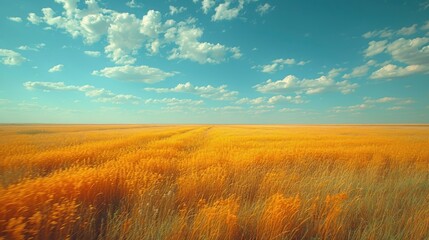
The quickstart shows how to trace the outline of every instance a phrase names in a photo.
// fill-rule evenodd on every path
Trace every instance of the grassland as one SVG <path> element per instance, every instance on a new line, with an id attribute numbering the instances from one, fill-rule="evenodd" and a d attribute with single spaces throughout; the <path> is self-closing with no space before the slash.
<path id="1" fill-rule="evenodd" d="M 0 239 L 414 239 L 429 239 L 429 126 L 179 126 L 137 125 L 4 125 L 0 127 Z"/>

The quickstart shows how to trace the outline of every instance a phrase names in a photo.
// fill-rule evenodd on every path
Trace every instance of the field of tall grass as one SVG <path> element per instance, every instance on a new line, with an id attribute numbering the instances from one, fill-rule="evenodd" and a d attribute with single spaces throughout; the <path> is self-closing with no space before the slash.
<path id="1" fill-rule="evenodd" d="M 414 239 L 429 239 L 429 126 L 363 126 L 213 125 L 0 125 L 0 239 Z"/>

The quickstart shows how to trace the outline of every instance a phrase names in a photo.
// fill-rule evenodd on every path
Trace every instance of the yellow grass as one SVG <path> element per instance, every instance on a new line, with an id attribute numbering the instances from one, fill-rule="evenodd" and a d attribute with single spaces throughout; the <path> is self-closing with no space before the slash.
<path id="1" fill-rule="evenodd" d="M 2 125 L 0 131 L 0 239 L 429 239 L 429 126 L 208 126 L 108 125 Z"/>

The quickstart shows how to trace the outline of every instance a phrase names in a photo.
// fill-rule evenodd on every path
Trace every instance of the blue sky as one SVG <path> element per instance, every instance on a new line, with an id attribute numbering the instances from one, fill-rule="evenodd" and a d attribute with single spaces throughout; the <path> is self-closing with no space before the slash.
<path id="1" fill-rule="evenodd" d="M 42 1 L 6 0 L 0 10 L 0 26 L 3 33 L 0 39 L 0 122 L 9 123 L 268 123 L 429 123 L 429 1 L 312 1 L 216 0 L 156 1 L 56 0 Z"/>

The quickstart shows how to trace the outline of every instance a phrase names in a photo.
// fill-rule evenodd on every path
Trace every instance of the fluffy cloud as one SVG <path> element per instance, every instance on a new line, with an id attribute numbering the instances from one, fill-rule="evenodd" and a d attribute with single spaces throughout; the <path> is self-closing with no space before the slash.
<path id="1" fill-rule="evenodd" d="M 262 16 L 263 15 L 264 15 L 270 11 L 274 9 L 274 7 L 273 7 L 268 3 L 264 3 L 266 4 L 262 4 L 258 5 L 255 11 Z"/>
<path id="2" fill-rule="evenodd" d="M 404 27 L 397 31 L 398 36 L 399 35 L 406 36 L 411 35 L 416 33 L 417 29 L 417 24 L 415 24 L 409 27 Z"/>
<path id="3" fill-rule="evenodd" d="M 137 52 L 141 47 L 143 43 L 144 36 L 139 31 L 141 24 L 140 20 L 135 17 L 135 15 L 127 13 L 123 13 L 121 14 L 115 14 L 112 23 L 109 28 L 107 37 L 109 44 L 105 47 L 105 51 L 108 57 L 112 59 L 115 63 L 120 64 L 133 64 L 137 59 L 131 56 L 137 54 Z"/>
<path id="4" fill-rule="evenodd" d="M 169 8 L 170 12 L 170 15 L 173 15 L 181 13 L 187 10 L 186 9 L 186 8 L 182 6 L 183 7 L 179 7 L 171 6 L 170 4 Z"/>
<path id="5" fill-rule="evenodd" d="M 267 99 L 266 97 L 250 98 L 241 98 L 234 103 L 242 105 L 246 104 L 249 105 L 256 105 L 259 107 L 271 108 L 274 107 L 270 105 L 281 103 L 285 102 L 297 104 L 305 103 L 305 102 L 300 95 L 292 96 L 277 95 Z M 252 107 L 255 108 L 257 107 Z"/>
<path id="6" fill-rule="evenodd" d="M 216 3 L 215 0 L 202 0 L 201 2 L 201 6 L 204 13 L 207 14 L 208 12 L 215 4 Z M 198 3 L 200 1 L 198 0 L 193 0 L 194 3 Z"/>
<path id="7" fill-rule="evenodd" d="M 0 49 L 0 55 L 1 63 L 7 65 L 19 65 L 25 61 L 26 61 L 26 58 L 22 57 L 21 54 L 18 53 L 14 51 L 6 49 Z"/>
<path id="8" fill-rule="evenodd" d="M 405 108 L 402 106 L 395 106 L 387 108 L 387 110 L 392 111 L 404 110 L 403 109 Z"/>
<path id="9" fill-rule="evenodd" d="M 380 30 L 373 31 L 367 32 L 361 36 L 365 37 L 363 38 L 389 38 L 395 36 L 406 36 L 414 34 L 417 32 L 417 24 L 414 24 L 408 27 L 404 27 L 398 30 L 394 30 L 387 28 Z"/>
<path id="10" fill-rule="evenodd" d="M 212 111 L 221 112 L 234 112 L 238 111 L 243 110 L 243 108 L 239 106 L 221 106 L 223 107 L 219 107 L 211 108 Z"/>
<path id="11" fill-rule="evenodd" d="M 332 112 L 338 113 L 347 112 L 356 112 L 370 108 L 368 105 L 364 104 L 356 104 L 358 105 L 344 106 L 337 106 L 332 109 Z"/>
<path id="12" fill-rule="evenodd" d="M 345 74 L 344 73 L 343 78 L 348 79 L 366 76 L 370 68 L 370 66 L 373 66 L 377 63 L 373 60 L 370 60 L 365 64 L 354 68 L 351 73 Z"/>
<path id="13" fill-rule="evenodd" d="M 338 113 L 343 112 L 358 112 L 367 109 L 383 106 L 389 105 L 391 106 L 390 107 L 385 108 L 385 107 L 382 108 L 389 110 L 399 110 L 404 109 L 404 105 L 406 105 L 414 103 L 414 101 L 410 99 L 400 98 L 390 97 L 372 98 L 368 97 L 364 97 L 362 103 L 354 105 L 348 106 L 337 106 L 335 107 L 330 111 Z M 397 106 L 392 106 L 390 105 L 392 105 L 392 104 Z"/>
<path id="14" fill-rule="evenodd" d="M 229 57 L 238 58 L 242 56 L 239 49 L 235 47 L 230 48 L 225 46 L 218 43 L 216 44 L 205 42 L 200 42 L 199 40 L 203 33 L 202 29 L 193 27 L 190 27 L 186 25 L 181 25 L 178 29 L 174 29 L 168 33 L 173 36 L 178 47 L 173 49 L 168 59 L 188 59 L 197 62 L 201 64 L 208 63 L 219 63 L 223 61 Z"/>
<path id="15" fill-rule="evenodd" d="M 34 13 L 29 13 L 29 16 L 28 14 L 27 20 L 33 24 L 37 24 L 36 25 L 41 23 L 42 21 L 42 19 Z"/>
<path id="16" fill-rule="evenodd" d="M 280 70 L 284 69 L 285 65 L 293 65 L 295 64 L 300 65 L 304 65 L 309 62 L 303 61 L 297 62 L 296 60 L 292 58 L 287 58 L 289 59 L 277 59 L 273 60 L 270 64 L 264 65 L 260 65 L 252 67 L 260 69 L 261 72 L 268 73 L 273 73 Z"/>
<path id="17" fill-rule="evenodd" d="M 90 44 L 99 41 L 104 34 L 106 34 L 108 29 L 110 25 L 110 18 L 100 13 L 96 13 L 92 14 L 89 14 L 81 18 L 80 23 L 81 28 L 80 33 L 84 38 L 85 42 Z"/>
<path id="18" fill-rule="evenodd" d="M 176 74 L 174 73 L 165 72 L 159 69 L 146 66 L 142 65 L 143 66 L 134 66 L 124 65 L 126 66 L 109 67 L 96 71 L 91 72 L 94 75 L 99 76 L 126 81 L 142 82 L 147 83 L 153 83 L 165 80 L 167 78 Z"/>
<path id="19" fill-rule="evenodd" d="M 401 67 L 393 64 L 388 64 L 372 73 L 370 77 L 372 79 L 394 78 L 399 77 L 403 77 L 415 74 L 416 73 L 424 72 L 428 72 L 429 70 L 428 66 L 416 65 L 410 65 L 405 67 Z"/>
<path id="20" fill-rule="evenodd" d="M 115 94 L 112 92 L 103 88 L 97 88 L 93 86 L 89 85 L 78 86 L 74 85 L 67 85 L 63 82 L 26 82 L 22 85 L 28 90 L 58 91 L 73 91 L 82 92 L 88 97 L 92 98 L 95 102 L 110 103 L 118 104 L 125 103 L 129 103 L 138 104 L 141 99 L 137 96 L 126 94 Z"/>
<path id="21" fill-rule="evenodd" d="M 26 82 L 22 85 L 28 90 L 33 90 L 35 89 L 47 91 L 75 91 L 75 90 L 79 91 L 81 87 L 72 85 L 65 85 L 65 83 L 63 82 Z"/>
<path id="22" fill-rule="evenodd" d="M 142 8 L 142 5 L 137 3 L 136 4 L 136 0 L 132 0 L 128 2 L 127 1 L 126 5 L 131 8 Z"/>
<path id="23" fill-rule="evenodd" d="M 368 47 L 364 52 L 365 56 L 368 57 L 374 56 L 383 52 L 386 48 L 387 40 L 382 40 L 384 41 L 373 41 L 369 42 Z"/>
<path id="24" fill-rule="evenodd" d="M 375 98 L 365 97 L 364 99 L 364 103 L 367 104 L 378 104 L 391 103 L 399 105 L 403 105 L 410 104 L 414 103 L 414 101 L 410 99 L 399 98 L 391 97 L 387 97 Z"/>
<path id="25" fill-rule="evenodd" d="M 261 97 L 257 97 L 259 98 L 252 98 L 254 99 L 248 98 L 242 98 L 236 101 L 236 104 L 245 104 L 258 105 L 264 103 L 265 103 L 266 99 L 267 98 Z"/>
<path id="26" fill-rule="evenodd" d="M 215 12 L 211 17 L 212 21 L 232 20 L 238 17 L 243 10 L 245 5 L 252 2 L 256 2 L 258 0 L 225 0 L 221 2 L 215 7 L 217 0 L 193 0 L 194 3 L 198 3 L 201 2 L 201 8 L 205 14 L 209 14 L 208 13 L 213 7 Z M 256 12 L 262 15 L 268 12 L 274 8 L 267 3 L 257 6 Z"/>
<path id="27" fill-rule="evenodd" d="M 229 20 L 236 18 L 238 16 L 244 5 L 244 0 L 238 0 L 238 2 L 236 6 L 235 7 L 231 7 L 231 6 L 233 2 L 232 0 L 225 0 L 225 2 L 218 5 L 215 9 L 215 13 L 212 17 L 212 21 Z"/>
<path id="28" fill-rule="evenodd" d="M 63 70 L 64 66 L 63 64 L 59 64 L 54 66 L 48 70 L 49 73 L 60 72 Z"/>
<path id="29" fill-rule="evenodd" d="M 375 71 L 370 76 L 371 79 L 375 79 L 392 78 L 403 77 L 419 73 L 423 73 L 425 74 L 429 73 L 429 37 L 417 37 L 410 39 L 401 38 L 388 42 L 387 40 L 379 41 L 373 41 L 369 42 L 369 46 L 365 51 L 365 57 L 371 57 L 383 53 L 390 55 L 392 60 L 388 62 Z M 416 23 L 412 26 L 400 29 L 396 34 L 405 35 L 415 34 L 417 27 Z M 363 67 L 359 70 L 366 71 L 365 67 Z"/>
<path id="30" fill-rule="evenodd" d="M 15 22 L 22 22 L 22 19 L 19 17 L 8 17 L 9 20 Z"/>
<path id="31" fill-rule="evenodd" d="M 278 111 L 280 112 L 298 112 L 302 110 L 299 108 L 283 108 Z"/>
<path id="32" fill-rule="evenodd" d="M 160 103 L 165 104 L 169 106 L 182 105 L 200 105 L 204 103 L 204 101 L 202 100 L 183 99 L 171 98 L 164 98 L 162 99 L 148 99 L 143 102 L 146 104 L 155 104 Z"/>
<path id="33" fill-rule="evenodd" d="M 268 99 L 268 103 L 270 104 L 274 104 L 282 102 L 288 102 L 296 104 L 306 103 L 305 102 L 300 95 L 293 96 L 289 96 L 277 95 Z"/>
<path id="34" fill-rule="evenodd" d="M 327 76 L 321 76 L 315 79 L 305 79 L 299 80 L 296 76 L 290 75 L 286 76 L 284 79 L 276 81 L 268 80 L 263 83 L 255 85 L 254 88 L 258 91 L 264 93 L 279 93 L 284 92 L 293 91 L 299 94 L 305 93 L 306 94 L 314 94 L 323 92 L 328 91 L 337 91 L 343 94 L 348 94 L 354 91 L 359 85 L 355 83 L 351 83 L 347 80 L 341 81 L 335 81 L 333 78 L 339 74 L 339 69 L 332 69 Z"/>
<path id="35" fill-rule="evenodd" d="M 85 54 L 92 57 L 98 57 L 102 54 L 98 51 L 84 51 Z"/>
<path id="36" fill-rule="evenodd" d="M 41 44 L 36 44 L 33 46 L 23 45 L 18 47 L 19 50 L 26 51 L 38 51 L 42 48 L 46 46 L 44 43 L 39 43 Z"/>
<path id="37" fill-rule="evenodd" d="M 377 37 L 386 38 L 390 37 L 394 35 L 394 32 L 392 30 L 385 28 L 387 29 L 379 30 L 375 31 L 367 32 L 361 36 L 365 37 L 363 38 L 372 38 Z"/>
<path id="38" fill-rule="evenodd" d="M 413 65 L 429 65 L 429 37 L 419 37 L 412 39 L 407 39 L 401 38 L 391 43 L 387 47 L 386 52 L 391 55 L 394 60 L 408 64 Z"/>
<path id="39" fill-rule="evenodd" d="M 171 88 L 145 88 L 146 91 L 151 91 L 159 93 L 177 92 L 190 93 L 198 95 L 201 97 L 210 99 L 219 100 L 231 100 L 235 99 L 238 94 L 238 91 L 231 91 L 227 89 L 227 85 L 223 85 L 216 87 L 210 85 L 204 86 L 194 86 L 188 82 L 183 84 L 179 84 L 175 87 Z"/>
<path id="40" fill-rule="evenodd" d="M 150 54 L 158 54 L 159 50 L 170 44 L 175 44 L 168 59 L 186 59 L 202 63 L 218 63 L 224 61 L 228 58 L 238 58 L 242 55 L 237 47 L 227 47 L 218 43 L 200 42 L 199 39 L 203 34 L 203 30 L 194 26 L 196 19 L 191 19 L 177 23 L 173 20 L 162 21 L 162 15 L 159 11 L 150 10 L 140 19 L 133 14 L 127 13 L 121 13 L 108 9 L 100 8 L 95 0 L 85 0 L 86 8 L 78 9 L 76 0 L 56 0 L 56 2 L 62 4 L 64 10 L 59 16 L 50 8 L 42 8 L 43 17 L 39 17 L 34 13 L 29 13 L 28 20 L 34 24 L 38 24 L 42 21 L 52 27 L 64 30 L 74 38 L 81 36 L 86 44 L 92 44 L 99 41 L 102 37 L 106 36 L 108 44 L 105 46 L 104 51 L 108 58 L 117 64 L 122 65 L 134 64 L 137 60 L 136 57 L 142 47 L 145 47 Z M 178 8 L 170 6 L 171 14 L 176 14 L 185 10 L 183 7 Z M 135 2 L 131 0 L 130 4 Z"/>

